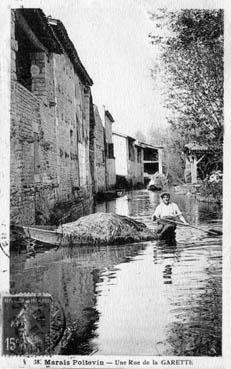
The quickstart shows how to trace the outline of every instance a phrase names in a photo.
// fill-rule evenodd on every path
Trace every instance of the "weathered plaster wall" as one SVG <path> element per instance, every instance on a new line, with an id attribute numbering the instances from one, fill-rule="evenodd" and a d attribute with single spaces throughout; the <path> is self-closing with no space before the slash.
<path id="1" fill-rule="evenodd" d="M 94 104 L 95 126 L 95 191 L 98 192 L 102 192 L 106 190 L 106 180 L 105 175 L 106 177 L 105 168 L 105 134 L 104 129 L 99 112 L 96 106 Z"/>
<path id="2" fill-rule="evenodd" d="M 115 157 L 115 167 L 116 175 L 118 175 L 123 176 L 127 178 L 128 176 L 128 155 L 127 138 L 116 134 L 113 134 L 113 138 Z"/>
<path id="3" fill-rule="evenodd" d="M 144 177 L 143 162 L 143 149 L 137 146 L 135 146 L 135 184 L 142 183 L 143 185 L 144 181 Z"/>
<path id="4" fill-rule="evenodd" d="M 11 221 L 24 224 L 45 223 L 49 221 L 50 212 L 57 203 L 75 201 L 76 205 L 76 217 L 87 213 L 87 208 L 91 206 L 93 198 L 92 193 L 92 182 L 89 157 L 90 89 L 84 86 L 75 72 L 72 64 L 68 56 L 42 52 L 31 52 L 29 56 L 30 66 L 29 70 L 31 86 L 25 88 L 18 80 L 16 63 L 18 50 L 17 34 L 15 34 L 15 14 L 12 10 L 11 33 L 11 163 Z"/>
<path id="5" fill-rule="evenodd" d="M 113 138 L 115 154 L 115 167 L 117 175 L 124 176 L 129 183 L 133 186 L 139 183 L 144 183 L 143 172 L 143 149 L 136 145 L 134 141 L 128 139 L 128 137 L 113 133 Z M 130 145 L 130 158 L 129 155 L 129 144 Z M 133 151 L 133 156 L 131 154 L 132 149 Z M 139 150 L 139 155 L 138 153 Z"/>
<path id="6" fill-rule="evenodd" d="M 144 182 L 143 175 L 143 150 L 141 150 L 141 154 L 140 163 L 138 160 L 137 147 L 134 142 L 133 144 L 134 154 L 134 160 L 128 160 L 128 174 L 127 178 L 130 183 L 134 186 L 139 183 L 143 183 Z"/>
<path id="7" fill-rule="evenodd" d="M 105 138 L 107 147 L 106 152 L 106 181 L 107 189 L 109 189 L 115 187 L 116 182 L 115 163 L 115 159 L 114 155 L 110 155 L 109 149 L 109 145 L 113 145 L 112 134 L 112 124 L 113 122 L 109 119 L 107 115 L 105 113 Z"/>

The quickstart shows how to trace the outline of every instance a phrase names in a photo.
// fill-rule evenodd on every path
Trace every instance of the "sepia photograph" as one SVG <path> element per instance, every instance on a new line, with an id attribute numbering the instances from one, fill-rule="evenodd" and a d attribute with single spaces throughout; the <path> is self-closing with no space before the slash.
<path id="1" fill-rule="evenodd" d="M 13 368 L 16 358 L 23 359 L 19 367 L 100 368 L 179 367 L 210 368 L 206 362 L 194 361 L 205 358 L 215 369 L 224 368 L 224 289 L 223 240 L 224 106 L 224 59 L 225 10 L 222 2 L 172 1 L 132 0 L 19 1 L 8 4 L 9 56 L 7 65 L 1 62 L 2 93 L 8 82 L 9 90 L 2 102 L 9 105 L 8 120 L 1 139 L 3 168 L 0 174 L 1 185 L 0 194 L 4 209 L 8 209 L 1 218 L 1 271 L 5 285 L 1 290 L 2 360 Z"/>

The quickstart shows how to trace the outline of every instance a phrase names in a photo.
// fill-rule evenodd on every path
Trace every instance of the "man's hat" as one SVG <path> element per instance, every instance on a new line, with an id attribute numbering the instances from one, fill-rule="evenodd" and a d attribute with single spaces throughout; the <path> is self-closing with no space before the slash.
<path id="1" fill-rule="evenodd" d="M 160 196 L 162 199 L 164 196 L 168 196 L 170 199 L 170 193 L 166 192 L 163 192 Z"/>

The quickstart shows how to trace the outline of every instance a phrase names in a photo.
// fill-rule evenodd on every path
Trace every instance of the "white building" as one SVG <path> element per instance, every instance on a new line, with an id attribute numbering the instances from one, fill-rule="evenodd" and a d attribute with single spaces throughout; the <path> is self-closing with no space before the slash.
<path id="1" fill-rule="evenodd" d="M 123 177 L 127 180 L 130 185 L 134 186 L 140 183 L 144 184 L 143 167 L 143 149 L 135 138 L 125 135 L 119 133 L 113 132 L 112 138 L 113 137 L 115 160 L 115 167 L 116 175 Z"/>

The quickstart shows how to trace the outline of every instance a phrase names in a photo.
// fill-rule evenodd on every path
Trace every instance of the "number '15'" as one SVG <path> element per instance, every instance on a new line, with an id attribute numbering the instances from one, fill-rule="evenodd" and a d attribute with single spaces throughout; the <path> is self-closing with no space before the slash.
<path id="1" fill-rule="evenodd" d="M 16 347 L 16 345 L 15 338 L 13 337 L 8 337 L 5 339 L 6 349 L 8 351 L 14 351 Z"/>

